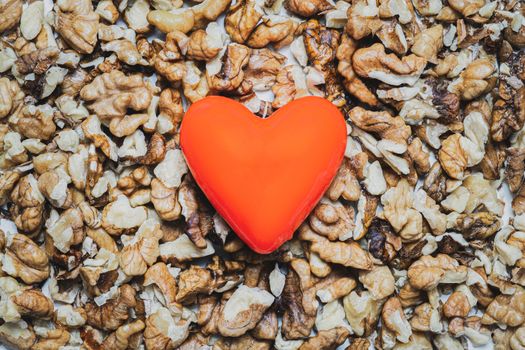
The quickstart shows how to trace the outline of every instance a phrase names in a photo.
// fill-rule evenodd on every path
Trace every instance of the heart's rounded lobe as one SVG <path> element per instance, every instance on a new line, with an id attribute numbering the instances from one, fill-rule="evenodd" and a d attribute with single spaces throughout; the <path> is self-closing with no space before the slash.
<path id="1" fill-rule="evenodd" d="M 242 104 L 224 97 L 212 96 L 193 104 L 186 113 L 181 126 L 180 144 L 194 178 L 213 206 L 237 234 L 250 248 L 259 253 L 270 253 L 292 237 L 294 232 L 320 199 L 335 175 L 344 155 L 346 143 L 346 124 L 340 111 L 330 101 L 317 97 L 307 97 L 296 100 L 279 109 L 267 119 L 258 118 Z"/>

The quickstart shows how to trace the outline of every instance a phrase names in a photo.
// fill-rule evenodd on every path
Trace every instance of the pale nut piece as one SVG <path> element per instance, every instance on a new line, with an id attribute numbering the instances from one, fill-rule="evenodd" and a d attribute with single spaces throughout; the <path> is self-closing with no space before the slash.
<path id="1" fill-rule="evenodd" d="M 401 117 L 394 117 L 389 113 L 385 111 L 370 111 L 360 107 L 356 107 L 351 109 L 348 115 L 350 119 L 356 126 L 365 131 L 375 133 L 382 139 L 393 141 L 397 145 L 403 147 L 407 145 L 407 141 L 411 134 L 411 129 Z"/>
<path id="2" fill-rule="evenodd" d="M 382 24 L 381 20 L 379 18 L 379 10 L 376 3 L 365 1 L 357 1 L 347 10 L 348 20 L 345 27 L 345 30 L 353 39 L 358 40 L 375 33 L 381 28 Z"/>
<path id="3" fill-rule="evenodd" d="M 7 322 L 0 326 L 0 340 L 4 343 L 19 349 L 31 349 L 36 340 L 36 336 L 31 326 L 23 320 L 19 320 L 21 321 L 10 323 L 12 322 Z"/>
<path id="4" fill-rule="evenodd" d="M 434 289 L 441 283 L 460 283 L 466 280 L 467 276 L 467 268 L 464 266 L 459 264 L 457 260 L 445 254 L 439 254 L 435 257 L 425 255 L 411 265 L 408 270 L 408 279 L 411 285 L 417 289 L 430 290 Z"/>
<path id="5" fill-rule="evenodd" d="M 109 234 L 116 235 L 120 235 L 132 231 L 140 226 L 147 218 L 147 209 L 141 205 L 134 208 L 130 206 L 129 199 L 123 195 L 118 196 L 116 201 L 109 203 L 104 209 L 102 213 L 102 226 Z"/>
<path id="6" fill-rule="evenodd" d="M 39 190 L 37 181 L 32 174 L 29 174 L 20 179 L 11 193 L 10 198 L 14 205 L 10 209 L 11 214 L 18 229 L 30 235 L 36 234 L 43 224 L 43 219 L 45 198 Z"/>
<path id="7" fill-rule="evenodd" d="M 45 326 L 41 328 L 35 327 L 36 328 L 35 332 L 39 338 L 35 344 L 30 349 L 34 350 L 58 349 L 66 345 L 69 341 L 71 337 L 70 333 L 64 328 L 51 328 L 55 325 L 52 322 L 50 328 L 46 328 Z"/>
<path id="8" fill-rule="evenodd" d="M 320 299 L 322 303 L 329 303 L 337 300 L 349 294 L 357 285 L 356 281 L 350 277 L 342 276 L 336 272 L 337 273 L 332 273 L 327 276 L 318 283 L 314 287 L 316 297 Z M 308 291 L 307 299 L 314 298 L 309 296 L 312 292 Z"/>
<path id="9" fill-rule="evenodd" d="M 440 0 L 429 0 L 431 1 L 423 0 L 415 0 L 412 2 L 417 12 L 423 16 L 431 16 L 439 14 L 441 10 L 443 7 L 442 1 Z"/>
<path id="10" fill-rule="evenodd" d="M 468 298 L 465 294 L 460 291 L 456 291 L 450 295 L 447 300 L 443 306 L 443 315 L 450 318 L 455 317 L 466 317 L 468 314 L 471 308 Z"/>
<path id="11" fill-rule="evenodd" d="M 155 26 L 161 31 L 165 33 L 176 31 L 186 33 L 195 28 L 203 28 L 207 23 L 215 21 L 228 7 L 231 3 L 231 0 L 204 0 L 199 4 L 190 8 L 177 8 L 170 11 L 162 10 L 158 10 L 150 11 L 147 17 L 149 23 Z"/>
<path id="12" fill-rule="evenodd" d="M 407 84 L 408 85 L 414 85 L 422 73 L 427 63 L 427 59 L 413 55 L 408 55 L 400 59 L 394 54 L 385 54 L 385 47 L 381 44 L 377 43 L 367 48 L 358 49 L 353 56 L 353 68 L 358 75 L 363 77 L 376 79 L 388 84 L 396 86 Z"/>
<path id="13" fill-rule="evenodd" d="M 232 336 L 237 337 L 242 335 L 249 330 L 254 328 L 262 317 L 264 312 L 270 307 L 274 300 L 273 295 L 264 290 L 257 288 L 252 288 L 242 285 L 235 290 L 235 291 L 222 309 L 218 326 L 219 332 L 224 336 Z"/>
<path id="14" fill-rule="evenodd" d="M 431 306 L 430 303 L 424 303 L 417 306 L 414 310 L 414 314 L 410 320 L 410 324 L 413 330 L 413 331 L 426 332 L 430 331 L 434 333 L 438 333 L 443 331 L 443 327 L 441 323 L 439 311 Z"/>
<path id="15" fill-rule="evenodd" d="M 479 151 L 484 152 L 480 147 L 484 147 L 484 143 L 482 144 L 473 143 L 470 139 L 459 134 L 452 134 L 442 142 L 442 146 L 438 154 L 438 158 L 442 167 L 447 173 L 451 177 L 459 180 L 464 178 L 465 172 L 469 166 L 475 165 L 478 160 L 481 161 L 483 154 L 478 155 Z M 480 130 L 475 130 L 477 133 L 477 137 L 484 135 L 478 131 Z"/>
<path id="16" fill-rule="evenodd" d="M 117 21 L 120 15 L 118 10 L 111 0 L 103 0 L 98 3 L 96 8 L 95 11 L 102 19 L 110 23 L 111 24 L 115 24 Z"/>
<path id="17" fill-rule="evenodd" d="M 116 298 L 109 300 L 102 306 L 98 306 L 92 303 L 87 303 L 85 307 L 87 318 L 87 323 L 92 326 L 106 331 L 115 330 L 126 322 L 129 318 L 129 310 L 137 306 L 136 294 L 135 290 L 129 285 L 125 284 L 118 288 L 118 294 Z"/>
<path id="18" fill-rule="evenodd" d="M 102 130 L 102 126 L 101 121 L 96 115 L 91 115 L 83 121 L 81 125 L 82 130 L 86 138 L 92 141 L 94 146 L 101 149 L 104 154 L 110 159 L 114 161 L 117 161 L 119 157 L 118 154 L 119 149 L 113 140 Z M 91 185 L 94 186 L 95 182 Z"/>
<path id="19" fill-rule="evenodd" d="M 24 94 L 20 88 L 19 83 L 15 80 L 10 80 L 3 76 L 0 80 L 0 119 L 8 116 L 18 108 L 24 98 Z"/>
<path id="20" fill-rule="evenodd" d="M 188 172 L 188 168 L 185 161 L 182 151 L 179 149 L 172 149 L 167 151 L 163 160 L 155 167 L 153 171 L 155 175 L 162 183 L 162 184 L 168 188 L 176 188 L 181 185 L 183 176 Z"/>
<path id="21" fill-rule="evenodd" d="M 167 33 L 175 31 L 179 31 L 183 33 L 187 33 L 193 29 L 195 24 L 195 16 L 194 12 L 190 9 L 175 9 L 171 11 L 163 10 L 154 10 L 149 12 L 147 16 L 148 22 L 162 32 Z"/>
<path id="22" fill-rule="evenodd" d="M 219 16 L 228 9 L 232 1 L 230 0 L 204 0 L 199 4 L 190 8 L 194 14 L 195 22 L 196 27 L 204 27 L 210 22 L 216 21 Z"/>
<path id="23" fill-rule="evenodd" d="M 223 47 L 224 42 L 218 26 L 210 24 L 206 30 L 199 30 L 195 31 L 190 35 L 187 50 L 187 58 L 190 59 L 205 61 L 209 61 L 217 56 Z"/>
<path id="24" fill-rule="evenodd" d="M 384 208 L 384 216 L 390 223 L 396 232 L 400 235 L 403 240 L 407 242 L 419 240 L 423 236 L 422 225 L 422 217 L 420 213 L 413 208 L 414 199 L 412 190 L 406 179 L 402 179 L 396 186 L 389 189 L 381 198 L 381 202 Z"/>
<path id="25" fill-rule="evenodd" d="M 239 1 L 231 7 L 225 18 L 224 26 L 226 31 L 235 42 L 243 44 L 246 41 L 254 30 L 264 13 L 259 5 L 257 0 L 242 0 L 244 1 Z"/>
<path id="26" fill-rule="evenodd" d="M 146 59 L 144 59 L 134 43 L 127 39 L 122 39 L 118 40 L 113 40 L 109 42 L 100 44 L 102 51 L 109 52 L 114 52 L 117 56 L 120 61 L 131 66 L 136 65 L 142 65 L 144 66 L 149 65 Z"/>
<path id="27" fill-rule="evenodd" d="M 20 320 L 22 316 L 38 318 L 50 318 L 53 313 L 53 303 L 39 290 L 26 287 L 20 284 L 13 277 L 0 277 L 0 294 L 1 298 L 0 305 L 0 313 L 2 318 L 7 322 L 16 322 Z"/>
<path id="28" fill-rule="evenodd" d="M 142 111 L 147 109 L 151 102 L 152 98 L 152 93 L 144 81 L 142 75 L 138 74 L 127 76 L 122 72 L 118 70 L 113 70 L 109 73 L 105 73 L 96 77 L 91 83 L 83 87 L 80 92 L 80 97 L 89 103 L 87 107 L 103 121 L 116 117 L 124 117 L 129 109 L 136 111 Z"/>
<path id="29" fill-rule="evenodd" d="M 102 342 L 101 347 L 103 349 L 126 350 L 132 341 L 134 335 L 139 334 L 145 327 L 145 323 L 139 319 L 119 327 L 116 331 L 112 333 Z"/>
<path id="30" fill-rule="evenodd" d="M 376 34 L 383 44 L 387 49 L 391 50 L 400 55 L 405 55 L 408 49 L 408 45 L 406 37 L 401 26 L 397 21 L 393 20 L 386 21 L 384 20 L 381 22 L 383 23 L 380 29 Z"/>
<path id="31" fill-rule="evenodd" d="M 152 180 L 151 187 L 151 200 L 158 215 L 164 220 L 169 221 L 173 221 L 178 219 L 181 215 L 181 207 L 178 201 L 177 192 L 177 188 L 171 188 L 167 187 L 159 180 L 155 178 Z"/>
<path id="32" fill-rule="evenodd" d="M 4 205 L 8 200 L 10 194 L 20 178 L 22 177 L 22 174 L 16 171 L 6 171 L 0 178 L 0 205 Z"/>
<path id="33" fill-rule="evenodd" d="M 170 272 L 168 266 L 164 263 L 160 262 L 151 266 L 147 271 L 144 276 L 144 286 L 154 285 L 157 286 L 162 293 L 165 299 L 168 306 L 173 305 L 177 307 L 180 305 L 176 304 L 177 287 L 177 283 L 174 277 Z"/>
<path id="34" fill-rule="evenodd" d="M 142 223 L 134 237 L 129 237 L 121 236 L 124 246 L 121 251 L 119 257 L 119 264 L 124 273 L 129 276 L 140 276 L 147 272 L 148 267 L 154 264 L 160 254 L 158 241 L 162 236 L 162 232 L 160 229 L 160 224 L 156 222 L 152 219 L 148 219 Z"/>
<path id="35" fill-rule="evenodd" d="M 372 269 L 373 265 L 370 254 L 362 248 L 360 246 L 357 242 L 333 242 L 311 230 L 309 226 L 303 224 L 299 230 L 299 239 L 310 242 L 310 251 L 315 253 L 325 262 L 340 264 L 344 266 L 358 268 L 356 269 L 368 270 Z"/>
<path id="36" fill-rule="evenodd" d="M 390 270 L 387 266 L 376 266 L 370 271 L 364 271 L 359 273 L 359 280 L 363 285 L 370 293 L 372 297 L 376 300 L 380 300 L 385 298 L 389 296 L 395 292 L 395 280 Z"/>
<path id="37" fill-rule="evenodd" d="M 147 349 L 157 350 L 170 349 L 175 349 L 181 344 L 182 344 L 189 334 L 189 328 L 191 321 L 180 318 L 175 320 L 168 309 L 160 307 L 157 311 L 149 316 L 146 320 L 146 327 L 144 333 L 144 342 Z"/>
<path id="38" fill-rule="evenodd" d="M 22 15 L 20 21 L 20 29 L 23 37 L 27 40 L 32 40 L 36 38 L 40 31 L 42 27 L 44 19 L 44 5 L 43 1 L 35 1 L 23 10 Z"/>
<path id="39" fill-rule="evenodd" d="M 319 234 L 328 238 L 329 240 L 334 241 L 346 236 L 353 228 L 353 219 L 350 211 L 338 202 L 332 202 L 328 200 L 322 200 L 320 202 L 309 216 L 309 223 L 312 230 Z"/>
<path id="40" fill-rule="evenodd" d="M 467 161 L 465 153 L 460 143 L 461 139 L 461 135 L 457 134 L 453 134 L 443 141 L 442 146 L 439 152 L 439 158 L 440 162 L 447 174 L 453 178 L 457 179 L 461 179 L 467 167 Z"/>
<path id="41" fill-rule="evenodd" d="M 352 292 L 343 298 L 343 303 L 347 320 L 355 334 L 362 337 L 365 333 L 367 334 L 373 330 L 379 318 L 383 302 L 374 300 L 368 292 L 363 291 L 359 294 L 353 290 Z"/>
<path id="42" fill-rule="evenodd" d="M 21 134 L 27 138 L 35 138 L 43 140 L 50 140 L 56 130 L 56 124 L 55 126 L 54 118 L 58 112 L 48 104 L 36 106 L 32 105 L 28 105 L 23 108 L 17 122 L 17 129 Z"/>
<path id="43" fill-rule="evenodd" d="M 454 0 L 449 2 L 449 6 L 454 10 L 460 13 L 465 17 L 469 17 L 477 14 L 480 9 L 486 4 L 484 0 Z"/>
<path id="44" fill-rule="evenodd" d="M 138 128 L 147 122 L 149 118 L 148 114 L 142 113 L 137 114 L 127 115 L 123 117 L 118 117 L 112 118 L 110 123 L 109 128 L 112 134 L 117 137 L 122 137 L 129 136 L 136 132 Z"/>
<path id="45" fill-rule="evenodd" d="M 0 3 L 0 33 L 12 28 L 18 23 L 21 17 L 22 13 L 23 2 L 19 0 L 2 0 Z"/>
<path id="46" fill-rule="evenodd" d="M 299 65 L 288 65 L 279 71 L 276 77 L 276 82 L 272 87 L 272 91 L 275 95 L 275 98 L 271 106 L 275 109 L 282 107 L 291 101 L 298 98 L 311 95 L 324 97 L 324 92 L 318 88 L 318 85 L 325 83 L 324 75 L 317 69 L 309 67 L 303 70 Z"/>
<path id="47" fill-rule="evenodd" d="M 414 199 L 413 207 L 420 212 L 427 222 L 429 224 L 430 228 L 435 235 L 439 235 L 445 233 L 447 226 L 447 216 L 440 211 L 440 207 L 424 190 L 420 189 L 415 192 Z"/>
<path id="48" fill-rule="evenodd" d="M 124 12 L 123 17 L 129 28 L 133 29 L 137 33 L 147 33 L 150 29 L 150 25 L 147 19 L 147 16 L 150 10 L 150 6 L 149 1 L 143 0 L 138 0 L 133 2 L 131 6 L 128 6 Z"/>
<path id="49" fill-rule="evenodd" d="M 169 88 L 162 90 L 159 98 L 158 107 L 159 109 L 158 120 L 156 128 L 159 133 L 166 134 L 172 134 L 176 133 L 177 128 L 180 124 L 184 115 L 184 112 L 181 94 L 178 89 Z M 184 78 L 183 80 L 183 86 L 184 84 Z"/>
<path id="50" fill-rule="evenodd" d="M 340 345 L 343 344 L 350 334 L 349 330 L 344 327 L 336 327 L 331 329 L 319 331 L 315 336 L 311 337 L 297 349 L 301 350 L 305 350 L 328 349 L 336 348 Z"/>
<path id="51" fill-rule="evenodd" d="M 361 188 L 354 171 L 351 166 L 349 160 L 345 158 L 342 163 L 336 175 L 326 193 L 326 195 L 329 199 L 333 201 L 337 201 L 341 197 L 346 200 L 350 201 L 354 201 L 358 200 L 361 195 Z"/>
<path id="52" fill-rule="evenodd" d="M 437 62 L 437 56 L 438 52 L 442 49 L 443 45 L 443 27 L 440 23 L 439 25 L 435 25 L 418 33 L 414 38 L 414 42 L 410 50 L 415 54 L 426 59 L 430 62 L 434 63 Z"/>
<path id="53" fill-rule="evenodd" d="M 55 212 L 52 213 L 46 223 L 48 239 L 52 240 L 52 244 L 60 251 L 65 254 L 69 252 L 71 247 L 80 244 L 84 240 L 85 234 L 84 225 L 81 212 L 76 208 L 71 208 L 64 211 L 59 215 Z"/>
<path id="54" fill-rule="evenodd" d="M 249 47 L 256 48 L 262 48 L 270 44 L 271 44 L 277 49 L 285 46 L 289 44 L 293 41 L 298 25 L 293 19 L 285 17 L 271 16 L 271 17 L 262 17 L 262 23 L 257 26 L 246 42 Z"/>
<path id="55" fill-rule="evenodd" d="M 53 207 L 58 208 L 69 208 L 72 204 L 72 198 L 71 193 L 68 188 L 68 182 L 66 178 L 57 171 L 49 171 L 42 174 L 38 179 L 38 186 L 40 191 L 44 196 L 50 202 Z"/>
<path id="56" fill-rule="evenodd" d="M 275 83 L 277 78 L 277 74 L 281 71 L 282 67 L 286 60 L 285 56 L 265 48 L 266 49 L 261 49 L 253 50 L 246 71 L 245 80 L 250 82 L 254 91 L 268 91 Z"/>
<path id="57" fill-rule="evenodd" d="M 489 91 L 495 85 L 496 81 L 492 76 L 496 69 L 492 60 L 488 58 L 480 58 L 470 63 L 466 69 L 461 72 L 460 77 L 450 84 L 448 88 L 449 91 L 458 94 L 462 100 L 470 101 Z"/>
<path id="58" fill-rule="evenodd" d="M 99 24 L 99 15 L 93 11 L 92 3 L 88 0 L 61 0 L 56 3 L 57 10 L 57 14 L 55 18 L 55 26 L 56 30 L 69 45 L 80 53 L 89 54 L 93 51 L 97 41 L 97 35 Z"/>
<path id="59" fill-rule="evenodd" d="M 182 303 L 191 303 L 195 301 L 196 297 L 200 294 L 211 294 L 215 287 L 215 281 L 210 270 L 208 269 L 192 265 L 189 269 L 182 271 L 179 276 L 178 285 L 178 289 L 176 297 L 176 301 Z"/>
<path id="60" fill-rule="evenodd" d="M 194 103 L 205 97 L 209 94 L 209 87 L 207 78 L 206 74 L 203 74 L 195 64 L 192 60 L 185 62 L 186 68 L 186 73 L 182 80 L 183 90 L 184 96 L 192 103 Z"/>
<path id="61" fill-rule="evenodd" d="M 379 102 L 377 98 L 363 82 L 355 72 L 352 65 L 352 57 L 357 48 L 357 42 L 348 35 L 343 33 L 341 40 L 341 42 L 337 49 L 336 55 L 339 62 L 337 68 L 338 73 L 344 78 L 343 84 L 346 90 L 362 102 L 375 107 Z"/>
<path id="62" fill-rule="evenodd" d="M 11 242 L 8 246 L 2 260 L 2 270 L 10 276 L 20 278 L 25 284 L 32 284 L 41 282 L 48 278 L 50 271 L 49 261 L 46 253 L 29 238 L 20 234 L 15 234 L 12 238 Z"/>
<path id="63" fill-rule="evenodd" d="M 525 327 L 522 326 L 515 331 L 510 338 L 509 343 L 511 349 L 514 350 L 519 350 L 525 348 Z"/>
<path id="64" fill-rule="evenodd" d="M 390 297 L 386 302 L 383 307 L 382 314 L 382 320 L 384 325 L 387 329 L 395 334 L 395 338 L 399 341 L 403 343 L 408 343 L 412 334 L 412 330 L 410 325 L 405 316 L 399 300 L 397 297 Z"/>
<path id="65" fill-rule="evenodd" d="M 212 244 L 208 241 L 206 247 L 207 248 L 202 249 L 197 247 L 191 240 L 187 235 L 184 234 L 179 237 L 173 241 L 167 242 L 160 245 L 160 253 L 162 258 L 165 259 L 173 258 L 179 261 L 186 261 L 198 258 L 207 256 L 212 255 L 215 251 Z"/>
<path id="66" fill-rule="evenodd" d="M 284 4 L 285 8 L 295 14 L 305 17 L 310 17 L 329 10 L 334 7 L 333 2 L 326 0 L 307 0 L 303 1 L 299 0 L 287 0 Z"/>
<path id="67" fill-rule="evenodd" d="M 66 304 L 67 305 L 61 305 L 56 308 L 56 321 L 64 326 L 73 327 L 71 328 L 83 326 L 86 322 L 87 316 L 83 308 L 79 307 L 80 308 L 74 308 L 70 305 Z"/>
<path id="68" fill-rule="evenodd" d="M 229 44 L 222 58 L 223 63 L 220 69 L 217 73 L 211 74 L 207 68 L 207 74 L 208 84 L 211 90 L 218 91 L 234 91 L 240 87 L 244 79 L 244 68 L 249 62 L 251 51 L 251 49 L 243 45 L 237 44 Z"/>
<path id="69" fill-rule="evenodd" d="M 500 294 L 487 306 L 486 313 L 482 316 L 481 323 L 489 325 L 499 323 L 512 327 L 514 327 L 522 325 L 525 319 L 525 313 L 523 301 L 525 297 L 525 291 L 521 286 L 516 286 L 515 294 L 509 295 Z"/>

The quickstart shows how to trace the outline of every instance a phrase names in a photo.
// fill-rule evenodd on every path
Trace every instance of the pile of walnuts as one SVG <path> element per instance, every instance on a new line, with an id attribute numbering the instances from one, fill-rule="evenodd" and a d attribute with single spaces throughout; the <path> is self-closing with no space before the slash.
<path id="1" fill-rule="evenodd" d="M 0 342 L 16 349 L 277 350 L 382 349 L 457 350 L 486 344 L 500 350 L 524 350 L 525 346 L 525 2 L 518 0 L 236 0 L 60 0 L 50 3 L 39 0 L 0 0 Z M 189 105 L 209 95 L 223 95 L 237 100 L 262 118 L 293 100 L 307 95 L 323 96 L 341 109 L 348 123 L 348 145 L 342 165 L 324 197 L 289 242 L 270 255 L 258 255 L 249 250 L 214 211 L 193 180 L 179 146 L 179 127 Z"/>

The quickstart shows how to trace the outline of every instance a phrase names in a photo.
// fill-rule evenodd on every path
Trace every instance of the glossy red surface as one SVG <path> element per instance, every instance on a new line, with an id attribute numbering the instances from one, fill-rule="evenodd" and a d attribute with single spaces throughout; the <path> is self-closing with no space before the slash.
<path id="1" fill-rule="evenodd" d="M 331 102 L 318 97 L 307 97 L 296 100 L 281 108 L 267 119 L 260 119 L 240 103 L 223 97 L 211 96 L 193 104 L 186 113 L 182 124 L 180 136 L 181 147 L 194 178 L 214 207 L 244 242 L 257 253 L 270 253 L 287 241 L 317 203 L 335 175 L 343 157 L 346 144 L 346 125 L 341 113 Z"/>

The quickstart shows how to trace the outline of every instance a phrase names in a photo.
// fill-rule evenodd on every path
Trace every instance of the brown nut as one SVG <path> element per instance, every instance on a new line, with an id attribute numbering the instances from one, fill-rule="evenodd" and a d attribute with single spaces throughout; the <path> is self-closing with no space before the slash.
<path id="1" fill-rule="evenodd" d="M 461 265 L 454 259 L 447 255 L 442 254 L 438 254 L 435 258 L 431 256 L 424 256 L 412 264 L 408 270 L 408 278 L 411 285 L 418 289 L 431 290 L 441 283 L 459 283 L 465 281 L 467 274 L 467 268 Z"/>
<path id="2" fill-rule="evenodd" d="M 23 2 L 19 0 L 5 0 L 0 3 L 0 33 L 12 28 L 18 23 L 20 19 L 22 14 L 22 10 Z"/>
<path id="3" fill-rule="evenodd" d="M 129 285 L 126 284 L 118 288 L 118 295 L 115 299 L 111 299 L 101 306 L 91 303 L 86 304 L 85 309 L 87 316 L 87 323 L 92 326 L 108 331 L 117 329 L 127 321 L 129 317 L 129 310 L 133 308 L 137 305 L 136 294 L 135 290 Z"/>
<path id="4" fill-rule="evenodd" d="M 160 225 L 150 218 L 141 224 L 134 237 L 121 237 L 121 240 L 123 240 L 124 246 L 119 256 L 119 262 L 120 266 L 126 275 L 131 276 L 140 276 L 147 272 L 148 267 L 154 264 L 160 254 L 158 241 L 162 237 L 162 233 L 160 230 Z"/>
<path id="5" fill-rule="evenodd" d="M 139 111 L 146 110 L 152 100 L 152 94 L 144 82 L 142 75 L 138 74 L 130 76 L 126 76 L 122 71 L 114 70 L 109 73 L 105 73 L 95 78 L 93 82 L 83 87 L 80 93 L 80 97 L 89 102 L 88 108 L 99 116 L 103 121 L 115 117 L 124 117 L 128 109 Z"/>
<path id="6" fill-rule="evenodd" d="M 87 0 L 62 0 L 57 3 L 57 15 L 55 21 L 56 30 L 69 45 L 78 52 L 88 54 L 92 52 L 97 42 L 97 35 L 99 23 L 99 15 L 93 11 L 92 3 Z"/>
<path id="7" fill-rule="evenodd" d="M 27 284 L 32 284 L 42 282 L 49 276 L 50 272 L 49 260 L 44 251 L 40 248 L 29 238 L 20 234 L 16 234 L 11 238 L 11 242 L 7 244 L 6 252 L 2 260 L 2 267 L 4 272 L 13 277 L 17 277 Z"/>
<path id="8" fill-rule="evenodd" d="M 358 49 L 353 56 L 353 67 L 356 73 L 362 77 L 377 79 L 388 84 L 397 86 L 403 84 L 413 85 L 418 79 L 426 65 L 427 59 L 413 55 L 408 55 L 400 59 L 394 54 L 386 54 L 384 45 L 377 43 L 369 47 Z"/>
<path id="9" fill-rule="evenodd" d="M 329 10 L 333 8 L 333 3 L 327 0 L 308 0 L 304 1 L 296 0 L 287 0 L 284 5 L 286 9 L 294 13 L 304 17 L 310 17 Z"/>
<path id="10" fill-rule="evenodd" d="M 0 78 L 0 119 L 10 115 L 12 113 L 19 107 L 24 97 L 24 94 L 20 88 L 16 80 L 10 80 L 5 77 Z"/>

